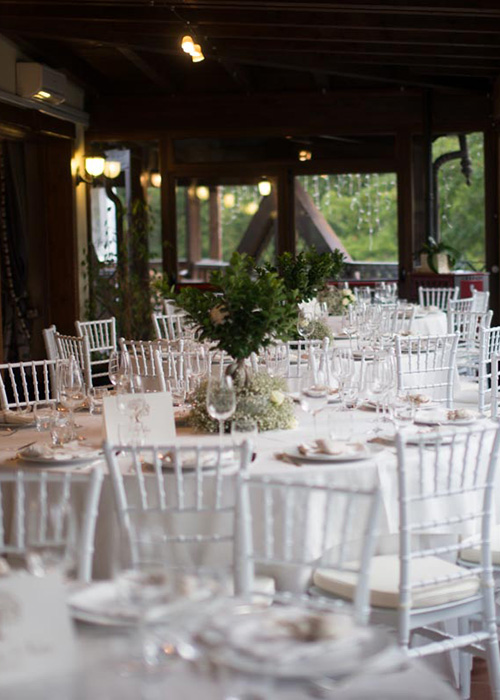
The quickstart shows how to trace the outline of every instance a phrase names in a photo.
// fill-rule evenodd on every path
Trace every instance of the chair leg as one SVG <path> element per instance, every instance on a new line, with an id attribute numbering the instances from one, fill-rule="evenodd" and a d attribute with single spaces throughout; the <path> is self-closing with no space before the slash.
<path id="1" fill-rule="evenodd" d="M 459 651 L 459 682 L 460 696 L 461 700 L 469 700 L 470 696 L 471 688 L 472 655 L 463 651 Z M 470 630 L 469 618 L 460 618 L 458 621 L 458 632 L 460 636 L 468 634 Z"/>
<path id="2" fill-rule="evenodd" d="M 495 625 L 495 631 L 486 644 L 486 655 L 488 671 L 489 681 L 491 689 L 491 695 L 494 700 L 500 700 L 500 655 L 498 638 Z"/>

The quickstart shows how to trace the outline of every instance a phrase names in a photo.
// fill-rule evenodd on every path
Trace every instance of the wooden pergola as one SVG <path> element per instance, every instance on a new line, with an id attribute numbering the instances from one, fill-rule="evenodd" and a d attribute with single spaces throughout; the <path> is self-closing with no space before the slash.
<path id="1" fill-rule="evenodd" d="M 159 147 L 161 176 L 163 268 L 174 276 L 177 270 L 176 182 L 206 178 L 215 184 L 242 178 L 255 182 L 264 175 L 276 185 L 277 251 L 295 251 L 296 175 L 316 173 L 393 172 L 397 175 L 400 290 L 407 294 L 415 255 L 432 229 L 433 202 L 431 144 L 436 135 L 484 132 L 486 265 L 489 270 L 492 308 L 500 310 L 499 181 L 499 135 L 500 5 L 493 0 L 441 0 L 329 2 L 325 0 L 161 0 L 85 0 L 36 2 L 0 1 L 0 30 L 32 59 L 64 72 L 84 89 L 90 121 L 85 137 L 88 144 L 155 140 Z M 48 291 L 40 325 L 54 322 L 67 331 L 77 314 L 79 269 L 76 264 L 74 176 L 69 167 L 76 132 L 70 123 L 0 102 L 0 136 L 31 141 L 34 160 L 43 168 L 43 178 L 32 177 L 31 186 L 43 217 L 32 224 L 31 237 L 42 248 L 64 257 L 64 283 L 53 255 L 44 255 L 35 266 Z M 184 34 L 191 34 L 201 46 L 206 60 L 195 65 L 179 46 Z M 313 160 L 304 163 L 297 160 L 297 147 L 304 139 L 312 146 Z M 251 235 L 244 245 L 252 249 Z"/>

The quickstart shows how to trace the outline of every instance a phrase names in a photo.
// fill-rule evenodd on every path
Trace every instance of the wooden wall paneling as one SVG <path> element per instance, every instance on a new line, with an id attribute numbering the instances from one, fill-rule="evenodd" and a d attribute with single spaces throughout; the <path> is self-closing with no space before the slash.
<path id="1" fill-rule="evenodd" d="M 209 205 L 210 209 L 209 214 L 210 238 L 209 251 L 209 258 L 217 260 L 222 260 L 222 231 L 221 208 L 221 194 L 219 186 L 211 186 L 209 189 Z"/>
<path id="2" fill-rule="evenodd" d="M 397 134 L 397 177 L 398 199 L 398 237 L 400 296 L 408 298 L 409 287 L 408 276 L 412 270 L 414 245 L 413 238 L 413 213 L 414 209 L 413 190 L 412 155 L 412 141 L 411 134 L 407 131 L 403 131 Z"/>
<path id="3" fill-rule="evenodd" d="M 159 167 L 162 178 L 161 191 L 161 219 L 162 241 L 162 264 L 164 273 L 168 275 L 172 282 L 177 281 L 178 270 L 177 261 L 178 257 L 177 234 L 176 193 L 176 179 L 172 172 L 172 144 L 169 138 L 164 135 L 159 140 Z"/>
<path id="4" fill-rule="evenodd" d="M 48 290 L 49 324 L 55 323 L 60 332 L 74 334 L 74 322 L 79 311 L 78 294 L 78 279 L 76 239 L 74 221 L 74 200 L 73 181 L 71 172 L 72 142 L 65 139 L 47 138 L 41 144 L 42 153 L 40 175 L 45 215 L 46 265 L 48 281 Z"/>
<path id="5" fill-rule="evenodd" d="M 289 168 L 284 168 L 279 171 L 277 182 L 277 209 L 278 223 L 276 247 L 277 256 L 287 251 L 296 254 L 295 210 L 295 198 L 294 175 L 293 171 Z"/>

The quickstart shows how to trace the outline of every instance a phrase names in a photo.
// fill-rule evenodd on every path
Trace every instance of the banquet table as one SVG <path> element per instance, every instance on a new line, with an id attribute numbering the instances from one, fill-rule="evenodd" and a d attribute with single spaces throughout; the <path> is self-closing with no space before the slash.
<path id="1" fill-rule="evenodd" d="M 0 696 L 15 700 L 104 700 L 163 700 L 167 697 L 177 700 L 191 700 L 197 696 L 206 700 L 226 700 L 238 698 L 242 700 L 306 700 L 319 697 L 333 697 L 337 700 L 366 700 L 370 698 L 389 700 L 455 700 L 458 696 L 449 684 L 421 663 L 405 661 L 399 668 L 397 664 L 394 671 L 377 674 L 362 672 L 340 683 L 332 694 L 319 695 L 312 681 L 290 681 L 270 682 L 220 671 L 216 673 L 205 667 L 200 670 L 195 665 L 177 661 L 165 675 L 155 673 L 130 675 L 123 672 L 125 660 L 130 654 L 130 633 L 79 623 L 76 629 L 76 665 L 74 669 L 36 680 L 0 689 Z"/>

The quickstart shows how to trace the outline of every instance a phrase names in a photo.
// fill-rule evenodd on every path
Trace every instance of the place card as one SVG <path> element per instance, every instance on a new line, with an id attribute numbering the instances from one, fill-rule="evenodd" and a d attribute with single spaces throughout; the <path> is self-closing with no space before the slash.
<path id="1" fill-rule="evenodd" d="M 172 397 L 171 392 L 143 393 L 106 396 L 103 401 L 103 413 L 106 439 L 112 444 L 126 443 L 127 439 L 133 440 L 132 429 L 134 418 L 134 412 L 143 427 L 144 444 L 164 444 L 175 438 L 175 421 Z"/>
<path id="2" fill-rule="evenodd" d="M 43 677 L 70 673 L 75 663 L 75 652 L 73 626 L 66 603 L 66 592 L 60 572 L 52 572 L 41 578 L 23 571 L 0 577 L 0 697 L 4 696 L 1 688 L 16 683 L 30 683 Z"/>

